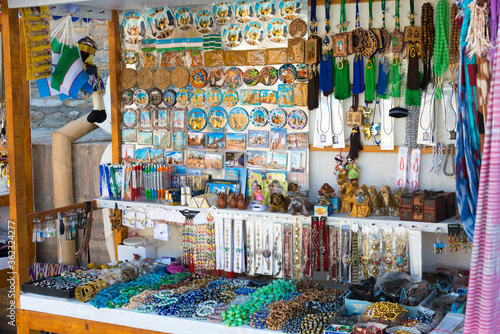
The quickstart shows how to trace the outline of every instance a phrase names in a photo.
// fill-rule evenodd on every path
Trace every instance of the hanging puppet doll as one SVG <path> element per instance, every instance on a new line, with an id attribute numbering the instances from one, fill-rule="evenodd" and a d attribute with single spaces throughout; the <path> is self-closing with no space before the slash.
<path id="1" fill-rule="evenodd" d="M 84 94 L 85 98 L 92 97 L 93 111 L 87 117 L 88 122 L 93 123 L 103 123 L 106 119 L 106 115 L 103 97 L 105 90 L 103 81 L 100 76 L 97 66 L 93 63 L 93 59 L 97 50 L 97 45 L 95 41 L 89 37 L 84 37 L 78 40 L 78 44 L 81 56 L 84 63 L 85 69 L 89 77 L 88 83 L 93 87 L 93 91 L 91 95 L 85 91 Z"/>

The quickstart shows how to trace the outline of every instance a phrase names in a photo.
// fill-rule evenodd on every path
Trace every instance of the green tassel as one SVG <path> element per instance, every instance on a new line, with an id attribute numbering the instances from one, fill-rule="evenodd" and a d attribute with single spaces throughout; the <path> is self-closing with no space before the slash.
<path id="1" fill-rule="evenodd" d="M 335 65 L 335 90 L 334 95 L 337 100 L 343 100 L 351 97 L 350 71 L 349 67 L 349 63 L 347 59 L 343 59 Z"/>
<path id="2" fill-rule="evenodd" d="M 332 61 L 332 77 L 333 82 L 332 84 L 334 88 L 335 86 L 335 79 L 336 59 L 333 55 L 333 53 L 334 52 L 330 51 L 330 57 Z"/>
<path id="3" fill-rule="evenodd" d="M 421 105 L 420 94 L 419 89 L 415 90 L 406 89 L 405 98 L 405 104 L 408 106 L 419 106 Z"/>
<path id="4" fill-rule="evenodd" d="M 436 87 L 435 92 L 435 99 L 439 99 L 438 100 L 442 98 L 441 89 L 440 87 Z"/>
<path id="5" fill-rule="evenodd" d="M 393 61 L 391 62 L 390 73 L 390 84 L 389 95 L 392 97 L 399 98 L 401 95 L 400 88 L 400 84 L 401 78 L 399 70 L 400 70 L 400 59 L 398 58 L 393 58 Z"/>
<path id="6" fill-rule="evenodd" d="M 376 76 L 376 66 L 375 57 L 371 57 L 368 61 L 366 65 L 365 74 L 365 100 L 367 103 L 375 101 Z"/>

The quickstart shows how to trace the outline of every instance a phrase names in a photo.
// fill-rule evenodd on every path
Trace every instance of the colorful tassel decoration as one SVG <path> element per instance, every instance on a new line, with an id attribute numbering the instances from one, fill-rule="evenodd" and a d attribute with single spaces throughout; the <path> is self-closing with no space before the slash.
<path id="1" fill-rule="evenodd" d="M 377 88 L 377 96 L 382 99 L 386 99 L 388 97 L 387 90 L 388 81 L 387 80 L 388 70 L 388 66 L 387 59 L 383 56 L 380 60 L 379 66 L 379 70 Z"/>
<path id="2" fill-rule="evenodd" d="M 365 74 L 365 101 L 366 103 L 370 103 L 374 101 L 375 99 L 376 77 L 376 67 L 375 58 L 373 55 L 368 61 L 366 65 Z"/>
<path id="3" fill-rule="evenodd" d="M 359 151 L 362 151 L 363 149 L 361 142 L 360 132 L 359 127 L 355 126 L 354 126 L 351 133 L 350 138 L 350 148 L 349 155 L 352 159 L 356 160 L 359 156 Z"/>
<path id="4" fill-rule="evenodd" d="M 354 95 L 358 95 L 364 92 L 365 89 L 364 84 L 364 65 L 363 56 L 359 53 L 354 56 L 353 81 L 352 94 Z"/>
<path id="5" fill-rule="evenodd" d="M 329 52 L 325 52 L 321 59 L 320 66 L 320 70 L 319 87 L 323 93 L 324 96 L 328 96 L 333 92 L 334 84 L 333 73 L 332 62 L 332 58 Z"/>
<path id="6" fill-rule="evenodd" d="M 405 104 L 408 106 L 420 106 L 420 100 L 419 87 L 420 89 L 419 80 L 419 62 L 415 44 L 410 46 L 408 69 L 407 76 L 407 83 L 405 97 Z"/>
<path id="7" fill-rule="evenodd" d="M 392 97 L 399 98 L 401 95 L 401 90 L 400 83 L 401 79 L 400 70 L 400 60 L 398 57 L 394 57 L 391 64 L 390 73 L 390 84 L 389 95 Z"/>
<path id="8" fill-rule="evenodd" d="M 336 64 L 335 71 L 335 86 L 334 95 L 337 100 L 343 100 L 351 97 L 350 80 L 350 72 L 348 59 L 344 58 Z"/>

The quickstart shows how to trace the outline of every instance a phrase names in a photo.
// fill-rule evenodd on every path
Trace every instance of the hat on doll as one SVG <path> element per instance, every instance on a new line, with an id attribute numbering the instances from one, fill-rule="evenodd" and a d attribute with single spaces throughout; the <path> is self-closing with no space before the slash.
<path id="1" fill-rule="evenodd" d="M 84 37 L 78 40 L 78 44 L 80 52 L 84 52 L 88 53 L 94 56 L 97 50 L 97 44 L 94 40 L 87 36 L 88 37 Z"/>

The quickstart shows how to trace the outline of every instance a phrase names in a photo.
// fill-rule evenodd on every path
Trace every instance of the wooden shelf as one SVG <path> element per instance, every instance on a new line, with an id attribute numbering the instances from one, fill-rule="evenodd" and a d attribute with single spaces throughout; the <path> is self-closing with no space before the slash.
<path id="1" fill-rule="evenodd" d="M 391 150 L 381 150 L 381 147 L 372 145 L 370 146 L 367 145 L 363 146 L 363 151 L 360 152 L 379 153 L 398 153 L 399 151 L 399 146 L 395 146 L 395 149 Z M 314 147 L 313 145 L 309 145 L 309 150 L 312 151 L 326 151 L 337 152 L 341 150 L 344 152 L 348 152 L 350 148 L 350 146 L 344 146 L 346 147 L 341 149 L 332 147 L 320 148 Z M 433 152 L 433 148 L 431 147 L 426 147 L 421 149 L 421 154 L 432 154 Z M 445 154 L 447 150 L 443 148 L 443 154 Z"/>

